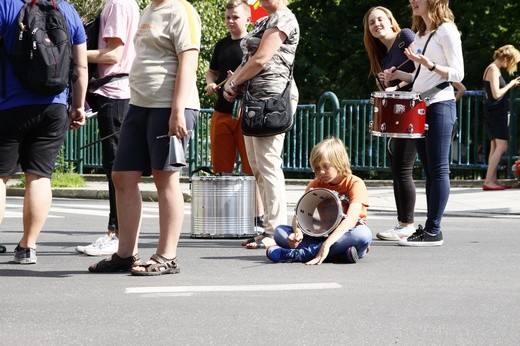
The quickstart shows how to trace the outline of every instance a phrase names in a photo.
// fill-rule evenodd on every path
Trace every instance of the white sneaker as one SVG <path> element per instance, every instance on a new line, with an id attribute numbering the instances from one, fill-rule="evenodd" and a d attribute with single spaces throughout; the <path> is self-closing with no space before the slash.
<path id="1" fill-rule="evenodd" d="M 396 225 L 396 226 L 390 229 L 376 234 L 376 237 L 382 240 L 391 241 L 398 241 L 402 239 L 405 239 L 412 235 L 415 231 L 415 227 L 412 225 L 404 227 L 400 225 Z"/>
<path id="2" fill-rule="evenodd" d="M 103 243 L 105 243 L 112 239 L 110 236 L 105 234 L 104 236 L 100 237 L 94 242 L 89 245 L 83 246 L 78 246 L 76 247 L 76 251 L 80 253 L 84 253 L 86 248 L 89 247 L 96 247 L 99 245 Z"/>
<path id="3" fill-rule="evenodd" d="M 98 256 L 111 255 L 117 252 L 119 243 L 119 240 L 117 236 L 114 236 L 108 241 L 92 247 L 88 246 L 86 247 L 84 252 L 86 255 L 93 256 Z"/>

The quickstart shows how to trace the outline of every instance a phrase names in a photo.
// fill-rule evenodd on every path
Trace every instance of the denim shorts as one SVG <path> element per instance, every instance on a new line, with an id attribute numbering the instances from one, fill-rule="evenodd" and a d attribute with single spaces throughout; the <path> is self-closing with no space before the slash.
<path id="1" fill-rule="evenodd" d="M 164 136 L 168 134 L 168 125 L 171 112 L 171 108 L 146 108 L 130 105 L 129 110 L 123 122 L 116 156 L 113 168 L 113 171 L 141 171 L 145 177 L 152 174 L 152 170 L 169 171 L 180 171 L 182 168 L 171 166 L 169 163 L 169 146 L 170 138 Z M 193 130 L 197 120 L 198 110 L 190 109 L 185 109 L 186 126 L 188 131 Z"/>

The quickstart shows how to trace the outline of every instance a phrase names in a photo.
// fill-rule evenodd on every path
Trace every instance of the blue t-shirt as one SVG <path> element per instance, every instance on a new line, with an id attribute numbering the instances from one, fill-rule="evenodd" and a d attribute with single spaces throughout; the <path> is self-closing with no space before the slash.
<path id="1" fill-rule="evenodd" d="M 68 89 L 57 95 L 52 96 L 39 94 L 29 91 L 23 87 L 21 83 L 15 75 L 11 65 L 7 58 L 5 61 L 6 73 L 5 77 L 0 67 L 0 110 L 12 108 L 20 106 L 43 104 L 67 104 Z M 2 0 L 0 3 L 0 37 L 8 52 L 12 51 L 17 34 L 16 22 L 20 11 L 24 4 L 24 0 Z M 83 25 L 78 14 L 72 5 L 65 1 L 59 1 L 58 6 L 66 19 L 69 27 L 72 44 L 74 45 L 85 44 L 86 38 Z M 6 96 L 4 99 L 1 91 L 4 76 L 6 79 Z"/>

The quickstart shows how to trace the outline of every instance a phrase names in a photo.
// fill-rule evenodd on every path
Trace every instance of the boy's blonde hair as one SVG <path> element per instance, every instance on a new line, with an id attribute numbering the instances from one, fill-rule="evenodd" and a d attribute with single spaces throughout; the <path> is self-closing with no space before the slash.
<path id="1" fill-rule="evenodd" d="M 249 6 L 245 0 L 229 0 L 225 6 L 226 10 L 234 9 L 238 7 L 242 7 L 243 10 L 246 15 L 251 16 L 251 10 Z"/>
<path id="2" fill-rule="evenodd" d="M 316 172 L 321 163 L 326 161 L 329 162 L 337 169 L 339 174 L 345 177 L 352 174 L 349 158 L 345 147 L 342 141 L 335 137 L 330 137 L 316 144 L 310 154 L 310 163 L 314 172 Z"/>
<path id="3" fill-rule="evenodd" d="M 494 59 L 502 60 L 506 62 L 506 69 L 511 76 L 517 71 L 517 65 L 520 60 L 520 52 L 512 45 L 508 44 L 501 47 L 494 51 Z"/>

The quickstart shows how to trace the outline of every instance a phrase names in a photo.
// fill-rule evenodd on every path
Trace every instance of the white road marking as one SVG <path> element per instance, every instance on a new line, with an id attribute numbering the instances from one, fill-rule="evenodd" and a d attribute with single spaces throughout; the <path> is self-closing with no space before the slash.
<path id="1" fill-rule="evenodd" d="M 73 203 L 67 204 L 54 202 L 51 207 L 48 218 L 65 218 L 67 214 L 84 215 L 106 217 L 109 212 L 109 207 L 108 202 L 104 205 L 83 204 Z M 7 204 L 4 218 L 13 218 L 18 219 L 22 218 L 22 211 L 23 207 L 22 204 Z M 142 215 L 143 219 L 158 219 L 158 206 L 143 206 L 142 211 Z M 191 214 L 191 208 L 187 205 L 185 208 L 185 215 Z"/>
<path id="2" fill-rule="evenodd" d="M 125 289 L 125 293 L 130 294 L 144 294 L 148 296 L 160 294 L 166 294 L 171 293 L 176 294 L 202 292 L 245 292 L 268 291 L 283 291 L 306 290 L 338 289 L 342 287 L 339 283 L 299 283 L 297 284 L 284 284 L 262 285 L 243 285 L 209 286 L 183 286 L 161 287 L 130 287 Z"/>

